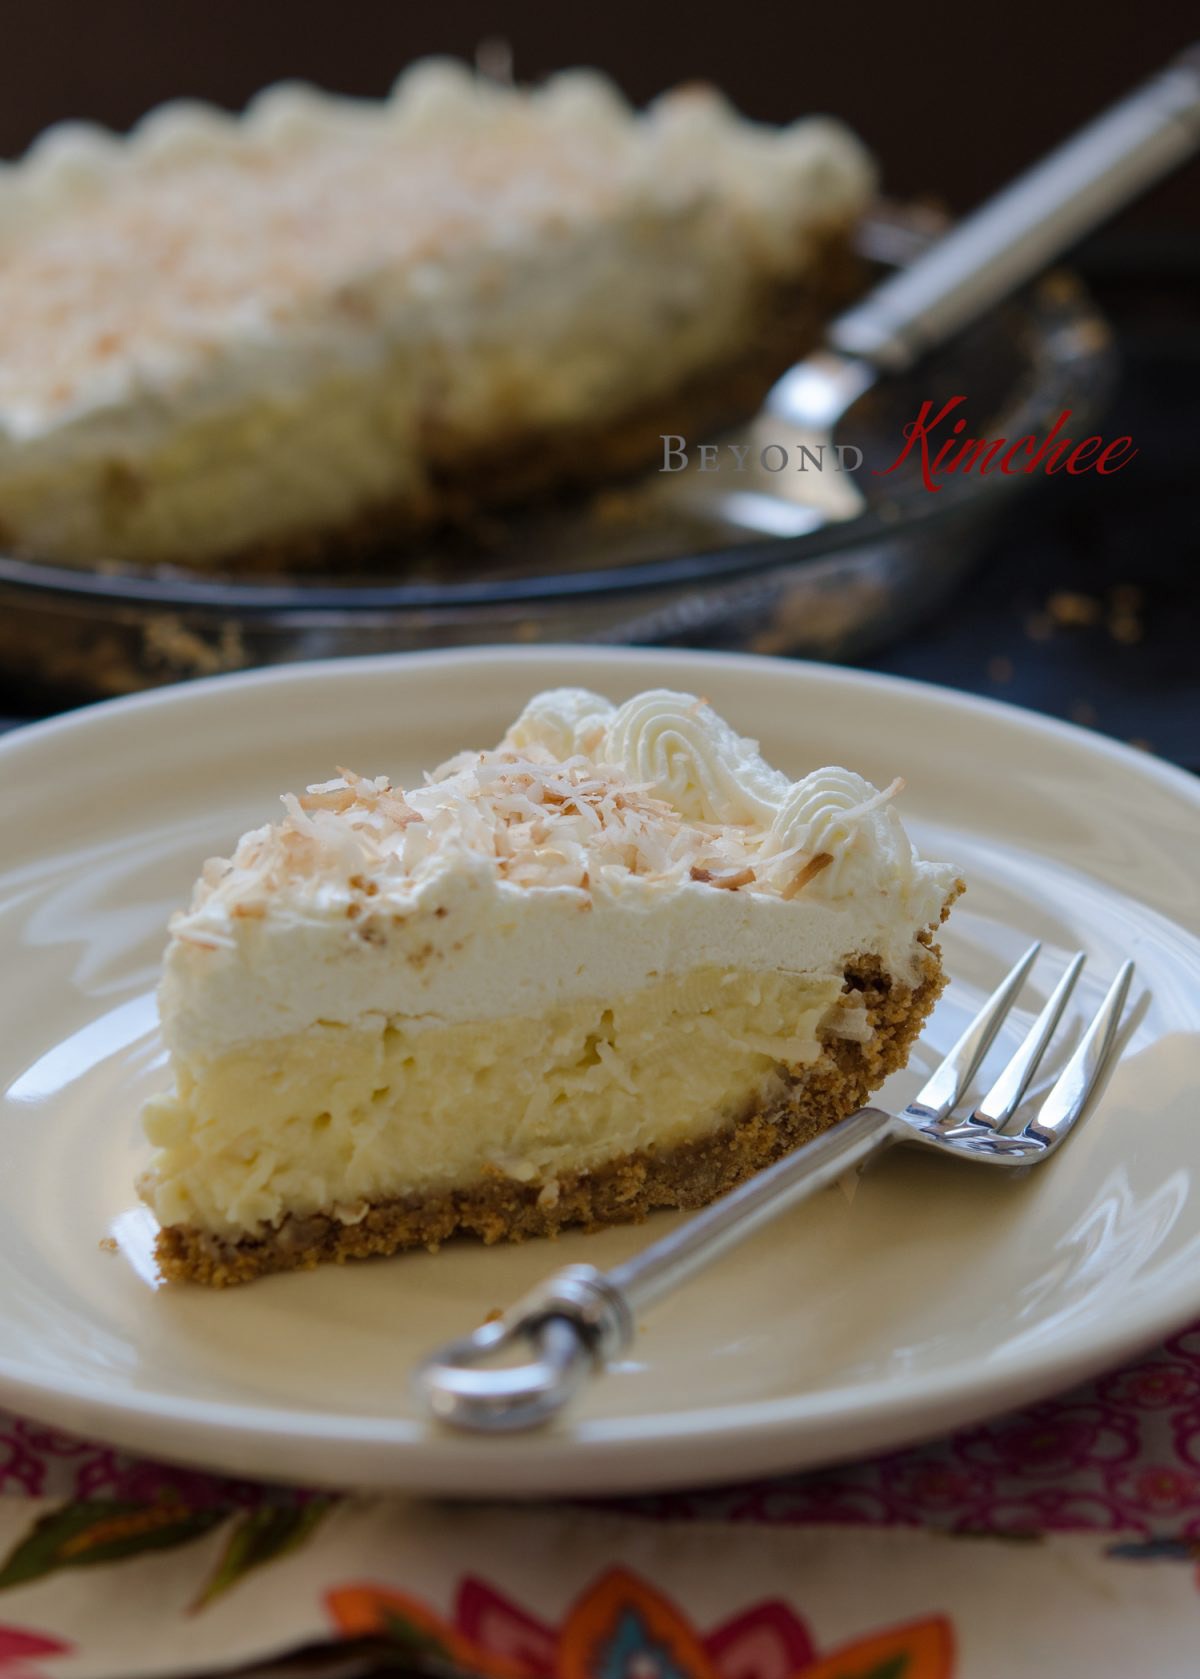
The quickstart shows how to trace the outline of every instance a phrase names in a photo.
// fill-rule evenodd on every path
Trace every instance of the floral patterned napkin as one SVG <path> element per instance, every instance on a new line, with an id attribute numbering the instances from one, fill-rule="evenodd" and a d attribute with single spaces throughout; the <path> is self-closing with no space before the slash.
<path id="1" fill-rule="evenodd" d="M 1200 1325 L 1134 1366 L 1056 1399 L 925 1447 L 865 1463 L 731 1489 L 643 1497 L 618 1504 L 463 1507 L 315 1494 L 228 1481 L 139 1460 L 0 1414 L 0 1679 L 121 1679 L 240 1670 L 321 1679 L 380 1673 L 489 1675 L 497 1679 L 1016 1679 L 1134 1674 L 1195 1679 L 1200 1656 Z"/>
<path id="2" fill-rule="evenodd" d="M 133 1513 L 8 1500 L 0 1512 L 0 1542 L 6 1549 L 0 1670 L 5 1679 L 122 1679 L 212 1671 L 338 1640 L 346 1642 L 327 1672 L 363 1671 L 353 1664 L 388 1655 L 409 1671 L 533 1679 L 995 1679 L 1033 1674 L 1194 1676 L 1200 1644 L 1200 1607 L 1193 1560 L 1135 1561 L 1086 1536 L 1029 1541 L 955 1538 L 931 1530 L 731 1527 L 714 1523 L 668 1524 L 562 1506 L 526 1510 L 435 1507 L 356 1499 L 263 1509 L 241 1518 L 150 1507 Z"/>

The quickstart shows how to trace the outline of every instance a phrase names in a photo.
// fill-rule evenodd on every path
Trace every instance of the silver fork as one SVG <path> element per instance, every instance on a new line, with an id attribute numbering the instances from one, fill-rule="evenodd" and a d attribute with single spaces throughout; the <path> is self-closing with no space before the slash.
<path id="1" fill-rule="evenodd" d="M 866 1106 L 729 1193 L 638 1255 L 605 1273 L 590 1265 L 572 1265 L 556 1271 L 498 1319 L 432 1353 L 413 1373 L 417 1400 L 435 1419 L 462 1429 L 490 1434 L 530 1428 L 547 1420 L 579 1390 L 588 1376 L 602 1369 L 631 1344 L 636 1314 L 651 1306 L 737 1243 L 802 1200 L 896 1143 L 913 1145 L 995 1168 L 1026 1168 L 1042 1163 L 1059 1148 L 1081 1116 L 1112 1052 L 1134 966 L 1126 961 L 1062 1071 L 1034 1114 L 1018 1131 L 1007 1131 L 1058 1025 L 1086 957 L 1076 954 L 1022 1042 L 985 1096 L 964 1119 L 955 1113 L 1040 952 L 1036 942 L 1007 975 L 912 1102 L 898 1114 Z M 524 1362 L 488 1366 L 520 1343 L 530 1344 L 534 1356 Z"/>

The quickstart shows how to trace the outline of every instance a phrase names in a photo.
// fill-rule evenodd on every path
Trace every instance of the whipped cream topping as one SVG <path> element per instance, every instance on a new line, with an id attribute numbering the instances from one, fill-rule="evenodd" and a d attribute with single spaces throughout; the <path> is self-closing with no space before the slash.
<path id="1" fill-rule="evenodd" d="M 702 701 L 666 690 L 653 690 L 632 699 L 608 718 L 602 751 L 605 758 L 617 764 L 635 780 L 649 786 L 687 820 L 717 824 L 753 824 L 771 820 L 788 781 L 767 766 L 758 753 L 756 743 L 741 738 Z"/>
<path id="2" fill-rule="evenodd" d="M 871 191 L 872 169 L 859 143 L 835 122 L 811 118 L 779 131 L 743 121 L 714 91 L 682 89 L 637 114 L 601 76 L 571 71 L 530 92 L 498 86 L 447 60 L 429 60 L 406 72 L 385 101 L 351 101 L 292 84 L 269 89 L 239 118 L 189 101 L 163 107 L 146 117 L 126 140 L 76 122 L 49 130 L 18 163 L 0 167 L 0 439 L 29 442 L 138 398 L 161 403 L 191 392 L 203 410 L 229 392 L 231 344 L 259 387 L 266 380 L 287 389 L 296 358 L 329 370 L 352 369 L 374 333 L 403 334 L 406 317 L 444 294 L 466 259 L 474 263 L 485 295 L 520 241 L 550 241 L 626 209 L 635 224 L 654 214 L 694 223 L 719 204 L 711 238 L 741 240 L 765 273 L 795 274 L 805 267 L 804 230 L 853 219 Z M 139 439 L 109 430 L 108 445 Z M 463 300 L 452 296 L 448 333 Z M 274 353 L 286 341 L 292 366 Z"/>
<path id="3" fill-rule="evenodd" d="M 505 737 L 500 748 L 541 746 L 552 753 L 584 752 L 613 767 L 661 801 L 697 835 L 709 829 L 713 854 L 730 868 L 754 869 L 748 888 L 790 895 L 800 875 L 811 870 L 805 882 L 810 898 L 834 899 L 867 887 L 878 877 L 910 883 L 915 856 L 890 799 L 903 787 L 899 780 L 881 793 L 856 773 L 834 766 L 819 768 L 795 783 L 764 762 L 756 742 L 740 736 L 703 701 L 691 695 L 662 689 L 643 692 L 618 708 L 586 690 L 564 689 L 536 695 Z"/>
<path id="4" fill-rule="evenodd" d="M 245 835 L 231 858 L 207 863 L 189 909 L 175 916 L 160 1004 L 172 1049 L 201 1054 L 246 1039 L 379 1012 L 442 1020 L 491 1017 L 547 1008 L 556 1000 L 631 989 L 655 976 L 706 964 L 762 971 L 838 973 L 850 955 L 874 952 L 902 982 L 916 974 L 919 934 L 937 922 L 958 881 L 954 866 L 917 859 L 891 802 L 900 784 L 881 792 L 843 768 L 821 768 L 792 784 L 699 698 L 663 689 L 642 693 L 618 708 L 600 696 L 572 688 L 535 696 L 494 750 L 461 754 L 406 791 L 348 771 L 300 796 L 284 795 L 285 819 Z"/>

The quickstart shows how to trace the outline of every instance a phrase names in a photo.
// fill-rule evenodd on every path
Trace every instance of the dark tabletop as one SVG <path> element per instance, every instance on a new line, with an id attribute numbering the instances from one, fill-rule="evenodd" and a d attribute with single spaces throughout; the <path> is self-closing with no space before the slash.
<path id="1" fill-rule="evenodd" d="M 1095 243 L 1077 263 L 1117 331 L 1122 373 L 1103 428 L 1105 437 L 1130 434 L 1141 452 L 1126 470 L 1100 482 L 1094 476 L 1051 479 L 1001 519 L 977 570 L 942 611 L 900 642 L 858 662 L 866 668 L 910 676 L 1013 702 L 1102 731 L 1200 772 L 1200 517 L 1196 489 L 1200 482 L 1200 242 L 1150 236 Z M 37 715 L 0 675 L 0 727 Z"/>
<path id="2" fill-rule="evenodd" d="M 1117 331 L 1123 370 L 1103 428 L 1105 437 L 1130 434 L 1141 452 L 1125 471 L 1104 481 L 1051 479 L 1002 521 L 978 569 L 945 609 L 902 642 L 862 662 L 869 668 L 915 677 L 1013 702 L 1098 729 L 1200 772 L 1200 321 L 1200 246 L 1167 240 L 1092 246 L 1079 265 Z"/>

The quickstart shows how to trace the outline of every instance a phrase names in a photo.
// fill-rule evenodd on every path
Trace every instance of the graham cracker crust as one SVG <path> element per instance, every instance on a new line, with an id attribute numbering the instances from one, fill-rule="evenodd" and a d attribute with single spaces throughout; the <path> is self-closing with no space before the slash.
<path id="1" fill-rule="evenodd" d="M 431 420 L 425 442 L 430 475 L 423 496 L 371 507 L 338 528 L 282 533 L 225 556 L 175 563 L 202 571 L 274 573 L 346 569 L 379 570 L 404 557 L 395 548 L 445 528 L 473 534 L 475 524 L 519 505 L 600 486 L 651 468 L 660 457 L 662 434 L 683 434 L 696 444 L 754 414 L 778 376 L 820 342 L 826 322 L 861 289 L 864 267 L 854 248 L 854 225 L 839 223 L 807 236 L 814 251 L 803 281 L 765 288 L 752 334 L 735 354 L 663 394 L 613 416 L 514 434 L 493 445 L 466 444 Z"/>
<path id="2" fill-rule="evenodd" d="M 535 1185 L 523 1185 L 500 1174 L 464 1189 L 377 1202 L 354 1224 L 343 1223 L 332 1212 L 288 1218 L 272 1233 L 231 1243 L 192 1227 L 172 1226 L 160 1231 L 155 1254 L 164 1279 L 224 1287 L 274 1272 L 315 1268 L 319 1263 L 385 1255 L 422 1246 L 434 1252 L 448 1237 L 469 1232 L 489 1244 L 553 1235 L 570 1226 L 592 1231 L 617 1223 L 642 1222 L 653 1210 L 701 1208 L 855 1110 L 890 1074 L 902 1066 L 946 982 L 938 948 L 928 936 L 920 983 L 914 988 L 895 985 L 874 956 L 856 958 L 846 969 L 843 995 L 848 1006 L 866 1007 L 873 1032 L 868 1043 L 830 1036 L 821 1059 L 720 1132 L 662 1153 L 647 1151 L 621 1157 L 596 1170 L 563 1178 L 552 1204 Z"/>

